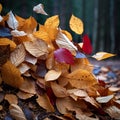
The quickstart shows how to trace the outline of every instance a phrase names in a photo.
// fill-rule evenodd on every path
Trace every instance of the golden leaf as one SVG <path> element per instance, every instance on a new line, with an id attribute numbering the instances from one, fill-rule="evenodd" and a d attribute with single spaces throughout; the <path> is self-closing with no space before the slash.
<path id="1" fill-rule="evenodd" d="M 54 93 L 56 97 L 67 97 L 68 95 L 67 91 L 65 90 L 67 89 L 54 82 L 51 82 L 51 87 L 53 91 L 53 93 Z"/>
<path id="2" fill-rule="evenodd" d="M 33 40 L 35 41 L 30 41 L 24 42 L 25 49 L 32 55 L 35 57 L 39 57 L 43 55 L 48 54 L 48 49 L 47 51 L 48 47 L 47 45 L 44 41 L 40 40 Z"/>
<path id="3" fill-rule="evenodd" d="M 15 49 L 16 48 L 16 44 L 11 40 L 7 38 L 0 38 L 0 45 L 10 45 L 10 49 L 11 51 Z"/>
<path id="4" fill-rule="evenodd" d="M 51 28 L 58 28 L 59 24 L 59 19 L 58 15 L 56 15 L 51 17 L 50 17 L 46 20 L 44 25 Z"/>
<path id="5" fill-rule="evenodd" d="M 21 45 L 18 45 L 14 51 L 10 54 L 10 59 L 11 63 L 15 65 L 16 66 L 20 65 L 25 59 L 26 52 L 24 47 L 23 44 L 19 44 Z"/>
<path id="6" fill-rule="evenodd" d="M 19 106 L 15 104 L 11 104 L 9 108 L 10 114 L 14 119 L 19 120 L 27 120 L 22 110 Z"/>
<path id="7" fill-rule="evenodd" d="M 43 4 L 39 4 L 33 7 L 33 11 L 37 12 L 35 13 L 40 13 L 45 15 L 49 15 L 44 11 L 44 7 Z"/>
<path id="8" fill-rule="evenodd" d="M 50 70 L 46 73 L 45 78 L 45 80 L 48 81 L 53 81 L 59 78 L 62 72 L 60 71 Z"/>
<path id="9" fill-rule="evenodd" d="M 61 32 L 66 35 L 69 40 L 72 41 L 72 37 L 71 33 L 65 30 L 62 30 Z"/>
<path id="10" fill-rule="evenodd" d="M 82 34 L 83 32 L 83 24 L 82 20 L 78 18 L 73 15 L 72 15 L 70 19 L 70 22 L 69 22 L 71 30 L 72 30 L 76 33 L 78 34 Z"/>
<path id="11" fill-rule="evenodd" d="M 64 77 L 68 78 L 69 82 L 71 85 L 73 87 L 81 89 L 85 89 L 90 87 L 96 84 L 97 84 L 97 80 L 96 79 L 92 73 L 86 70 L 82 69 L 78 69 L 69 74 Z"/>
<path id="12" fill-rule="evenodd" d="M 105 52 L 97 52 L 96 54 L 92 56 L 94 58 L 98 60 L 98 61 L 101 60 L 114 56 L 116 56 L 116 54 L 113 54 Z"/>
<path id="13" fill-rule="evenodd" d="M 50 101 L 47 95 L 45 94 L 41 96 L 39 95 L 37 99 L 37 103 L 42 107 L 48 111 L 46 112 L 54 112 L 54 108 L 50 102 Z"/>
<path id="14" fill-rule="evenodd" d="M 14 87 L 19 88 L 22 84 L 24 81 L 24 80 L 21 76 L 21 74 L 19 70 L 19 69 L 16 68 L 15 65 L 14 65 L 9 61 L 7 61 L 2 67 L 1 72 L 3 81 L 7 84 Z"/>

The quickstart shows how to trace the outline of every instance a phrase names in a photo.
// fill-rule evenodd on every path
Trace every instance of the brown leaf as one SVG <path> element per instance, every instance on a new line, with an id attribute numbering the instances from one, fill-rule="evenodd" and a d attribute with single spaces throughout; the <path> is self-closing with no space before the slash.
<path id="1" fill-rule="evenodd" d="M 13 118 L 17 120 L 27 120 L 22 110 L 19 106 L 15 104 L 11 104 L 9 108 L 10 113 Z"/>
<path id="2" fill-rule="evenodd" d="M 18 67 L 19 71 L 20 69 L 21 74 L 23 74 L 27 72 L 30 68 L 30 66 L 26 63 L 21 63 Z"/>
<path id="3" fill-rule="evenodd" d="M 46 73 L 45 77 L 45 80 L 48 81 L 53 81 L 59 78 L 61 74 L 61 71 L 50 70 Z"/>
<path id="4" fill-rule="evenodd" d="M 0 2 L 0 14 L 2 10 L 2 4 Z"/>
<path id="5" fill-rule="evenodd" d="M 50 102 L 50 101 L 47 95 L 45 94 L 41 96 L 39 95 L 37 99 L 37 103 L 42 107 L 48 111 L 46 112 L 54 112 L 54 108 Z"/>
<path id="6" fill-rule="evenodd" d="M 18 45 L 14 51 L 10 54 L 10 59 L 11 63 L 15 65 L 16 66 L 20 65 L 25 59 L 26 52 L 24 47 L 23 44 L 19 44 L 21 45 Z"/>
<path id="7" fill-rule="evenodd" d="M 120 116 L 120 109 L 115 106 L 109 106 L 109 107 L 105 109 L 105 113 L 106 112 L 113 118 L 117 120 L 119 120 Z"/>
<path id="8" fill-rule="evenodd" d="M 48 49 L 47 45 L 44 41 L 40 40 L 33 40 L 35 41 L 30 41 L 24 42 L 25 49 L 32 55 L 35 57 L 39 57 L 48 53 L 48 52 L 47 48 Z"/>
<path id="9" fill-rule="evenodd" d="M 23 91 L 19 91 L 17 94 L 17 96 L 21 99 L 25 100 L 34 96 L 34 94 L 28 93 Z"/>
<path id="10" fill-rule="evenodd" d="M 77 69 L 79 70 L 76 70 L 69 74 L 64 77 L 68 78 L 69 82 L 71 85 L 73 87 L 81 89 L 85 89 L 90 87 L 96 84 L 97 84 L 97 80 L 96 79 L 92 73 L 86 70 L 81 69 Z"/>
<path id="11" fill-rule="evenodd" d="M 5 101 L 6 99 L 9 103 L 10 104 L 18 104 L 18 100 L 16 95 L 12 94 L 6 94 L 5 97 Z"/>
<path id="12" fill-rule="evenodd" d="M 18 88 L 21 86 L 24 81 L 23 77 L 21 77 L 21 73 L 20 73 L 19 69 L 16 68 L 15 65 L 14 65 L 9 61 L 7 61 L 3 66 L 1 70 L 2 78 L 5 83 L 11 86 Z"/>
<path id="13" fill-rule="evenodd" d="M 8 59 L 10 55 L 10 46 L 8 45 L 0 45 L 0 66 L 7 62 Z"/>
<path id="14" fill-rule="evenodd" d="M 51 82 L 51 87 L 53 91 L 53 93 L 54 93 L 56 97 L 67 97 L 68 95 L 66 88 L 65 88 L 54 82 Z"/>
<path id="15" fill-rule="evenodd" d="M 20 87 L 19 89 L 22 91 L 27 92 L 25 93 L 36 94 L 35 86 L 35 82 L 32 80 L 28 78 L 25 78 L 23 83 Z"/>

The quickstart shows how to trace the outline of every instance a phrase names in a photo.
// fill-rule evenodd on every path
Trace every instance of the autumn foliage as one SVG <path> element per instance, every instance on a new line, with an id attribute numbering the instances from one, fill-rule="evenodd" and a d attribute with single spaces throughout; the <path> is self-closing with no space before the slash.
<path id="1" fill-rule="evenodd" d="M 82 40 L 81 43 L 74 43 L 72 36 L 68 31 L 61 29 L 59 25 L 60 23 L 59 16 L 57 15 L 47 18 L 43 25 L 39 24 L 34 17 L 30 16 L 29 18 L 25 19 L 13 14 L 11 10 L 6 16 L 0 16 L 0 28 L 2 32 L 0 39 L 0 84 L 7 84 L 20 90 L 16 95 L 10 96 L 6 94 L 5 99 L 9 101 L 10 105 L 9 109 L 11 114 L 15 119 L 20 120 L 21 116 L 25 118 L 23 111 L 21 110 L 16 101 L 11 101 L 10 97 L 15 97 L 14 100 L 17 100 L 17 98 L 24 100 L 30 98 L 35 95 L 37 96 L 36 102 L 48 112 L 55 112 L 55 105 L 58 111 L 62 114 L 61 119 L 65 119 L 65 116 L 72 120 L 76 118 L 83 120 L 83 119 L 90 120 L 99 120 L 98 116 L 91 109 L 91 108 L 99 111 L 103 111 L 98 114 L 107 113 L 113 118 L 118 118 L 118 115 L 120 115 L 120 102 L 116 96 L 116 92 L 120 90 L 112 87 L 108 87 L 106 83 L 102 84 L 95 76 L 92 72 L 94 65 L 91 64 L 87 58 L 87 54 L 92 55 L 92 47 L 90 39 L 87 34 L 83 34 L 84 26 L 82 20 L 72 15 L 70 19 L 69 24 L 70 28 L 77 34 L 82 36 Z M 98 60 L 101 60 L 109 57 L 114 56 L 114 54 L 103 52 L 99 52 L 94 55 L 90 56 Z M 37 5 L 32 9 L 37 13 L 48 15 L 44 10 L 42 4 Z M 73 112 L 75 112 L 75 116 L 73 116 Z M 2 9 L 0 6 L 0 12 Z M 119 113 L 117 116 L 116 112 Z M 18 111 L 20 114 L 19 116 Z"/>

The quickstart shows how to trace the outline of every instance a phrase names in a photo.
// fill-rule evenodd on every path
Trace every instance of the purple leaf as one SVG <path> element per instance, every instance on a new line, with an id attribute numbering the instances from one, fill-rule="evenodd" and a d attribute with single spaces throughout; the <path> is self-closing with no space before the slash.
<path id="1" fill-rule="evenodd" d="M 78 51 L 77 52 L 75 58 L 86 58 L 86 56 L 82 53 Z"/>

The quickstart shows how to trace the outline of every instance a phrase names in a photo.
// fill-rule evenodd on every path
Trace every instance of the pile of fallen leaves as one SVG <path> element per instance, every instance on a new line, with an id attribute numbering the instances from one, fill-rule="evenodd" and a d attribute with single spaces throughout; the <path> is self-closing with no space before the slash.
<path id="1" fill-rule="evenodd" d="M 76 34 L 81 35 L 82 39 L 82 43 L 74 43 L 71 35 L 68 31 L 60 29 L 59 22 L 59 16 L 57 15 L 50 17 L 45 21 L 44 25 L 39 24 L 32 16 L 26 19 L 20 17 L 20 16 L 14 15 L 11 10 L 6 16 L 0 16 L 0 112 L 2 113 L 7 102 L 8 109 L 7 111 L 12 118 L 17 120 L 38 119 L 43 119 L 47 120 L 51 119 L 49 114 L 46 118 L 40 118 L 37 112 L 34 117 L 31 113 L 35 112 L 34 106 L 39 111 L 41 108 L 48 113 L 53 115 L 55 117 L 54 119 L 66 120 L 70 119 L 71 120 L 79 119 L 80 120 L 99 120 L 101 116 L 106 116 L 109 118 L 120 119 L 120 98 L 115 96 L 119 90 L 120 92 L 120 88 L 109 86 L 103 81 L 96 78 L 93 72 L 94 65 L 89 62 L 86 55 L 91 54 L 92 50 L 92 46 L 88 35 L 83 34 L 84 29 L 83 22 L 78 18 L 72 15 L 69 22 L 70 27 Z M 103 52 L 99 52 L 91 57 L 101 60 L 109 57 L 114 56 L 114 54 Z M 39 4 L 32 9 L 37 13 L 41 13 L 47 15 L 43 8 L 43 4 Z M 27 107 L 27 114 L 21 106 L 26 100 Z M 31 100 L 35 105 L 27 104 Z M 0 8 L 2 9 L 2 5 Z"/>

